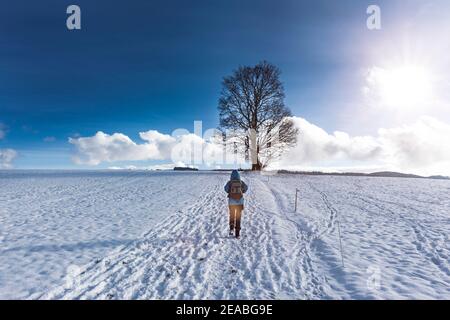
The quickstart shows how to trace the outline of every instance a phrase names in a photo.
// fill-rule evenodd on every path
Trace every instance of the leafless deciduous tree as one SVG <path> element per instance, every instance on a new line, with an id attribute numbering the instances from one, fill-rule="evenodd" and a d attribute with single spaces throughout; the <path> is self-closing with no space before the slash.
<path id="1" fill-rule="evenodd" d="M 231 145 L 235 152 L 243 152 L 247 160 L 251 157 L 252 170 L 261 170 L 273 160 L 277 158 L 287 149 L 296 144 L 298 132 L 291 119 L 291 112 L 284 104 L 284 89 L 280 79 L 280 71 L 276 66 L 264 61 L 252 67 L 243 66 L 234 71 L 232 75 L 228 76 L 223 79 L 221 95 L 219 100 L 218 107 L 220 114 L 220 129 L 226 139 L 227 145 Z"/>

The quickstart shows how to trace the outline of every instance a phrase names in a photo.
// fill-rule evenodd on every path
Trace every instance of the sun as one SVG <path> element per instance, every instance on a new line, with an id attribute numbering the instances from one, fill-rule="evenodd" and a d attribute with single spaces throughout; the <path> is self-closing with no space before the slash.
<path id="1" fill-rule="evenodd" d="M 372 70 L 371 79 L 372 85 L 375 85 L 377 93 L 383 105 L 396 108 L 416 108 L 425 104 L 432 99 L 432 79 L 429 71 L 424 67 L 413 65 L 406 65 L 387 69 L 377 68 Z"/>

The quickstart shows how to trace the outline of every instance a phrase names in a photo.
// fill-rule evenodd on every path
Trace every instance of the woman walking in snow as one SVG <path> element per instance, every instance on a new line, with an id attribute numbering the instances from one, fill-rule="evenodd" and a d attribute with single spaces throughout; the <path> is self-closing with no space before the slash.
<path id="1" fill-rule="evenodd" d="M 229 234 L 231 237 L 235 231 L 235 237 L 239 238 L 240 234 L 241 224 L 241 217 L 244 206 L 244 199 L 243 194 L 248 190 L 248 186 L 240 179 L 240 175 L 237 170 L 233 170 L 230 179 L 225 186 L 224 189 L 228 194 L 229 214 L 229 224 L 230 230 Z"/>

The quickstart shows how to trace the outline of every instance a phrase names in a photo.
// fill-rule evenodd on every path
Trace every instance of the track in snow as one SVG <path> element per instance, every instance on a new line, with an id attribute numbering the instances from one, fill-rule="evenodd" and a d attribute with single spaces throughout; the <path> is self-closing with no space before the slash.
<path id="1" fill-rule="evenodd" d="M 49 218 L 41 211 L 70 213 L 75 216 L 80 205 L 94 215 L 96 222 L 102 222 L 108 210 L 132 205 L 126 214 L 136 211 L 149 213 L 155 223 L 141 236 L 93 259 L 59 281 L 60 285 L 49 290 L 45 287 L 33 289 L 32 298 L 54 299 L 319 299 L 448 298 L 450 282 L 449 253 L 449 199 L 447 182 L 406 179 L 394 179 L 335 177 L 312 177 L 293 175 L 277 175 L 269 178 L 255 174 L 244 174 L 243 178 L 250 186 L 243 215 L 242 236 L 240 240 L 228 237 L 228 218 L 226 196 L 222 188 L 229 175 L 210 173 L 185 175 L 163 173 L 154 175 L 132 174 L 103 182 L 104 177 L 93 179 L 93 192 L 87 191 L 71 180 L 64 187 L 73 189 L 73 195 L 67 195 L 67 190 L 59 194 L 57 187 L 49 183 L 43 190 L 54 197 L 35 199 L 41 205 L 39 214 L 29 219 Z M 40 196 L 35 192 L 17 195 L 5 189 L 6 213 L 13 212 L 21 198 Z M 380 286 L 374 290 L 368 286 L 369 270 L 379 270 Z M 345 263 L 344 269 L 341 262 L 338 220 L 341 226 Z M 298 213 L 293 212 L 295 188 L 300 190 Z M 46 224 L 36 224 L 36 229 L 45 231 Z M 62 201 L 70 205 L 67 210 L 59 205 Z M 55 256 L 64 247 L 55 245 Z M 3 250 L 12 256 L 18 249 Z M 36 186 L 46 185 L 38 180 Z M 64 227 L 67 220 L 62 220 L 60 224 Z M 17 260 L 9 259 L 9 265 Z M 31 184 L 23 180 L 24 186 Z M 21 225 L 10 225 L 17 229 Z M 7 215 L 1 219 L 8 221 Z"/>
<path id="2" fill-rule="evenodd" d="M 320 298 L 324 296 L 321 286 L 321 279 L 314 273 L 309 254 L 310 236 L 306 235 L 297 223 L 285 220 L 287 214 L 278 202 L 272 190 L 258 177 L 248 176 L 244 177 L 252 187 L 246 197 L 246 203 L 243 219 L 242 238 L 238 240 L 227 236 L 227 208 L 223 190 L 223 179 L 218 179 L 214 187 L 198 199 L 195 204 L 176 213 L 164 220 L 140 240 L 128 247 L 84 266 L 76 279 L 74 288 L 61 286 L 45 294 L 40 298 L 49 299 L 238 299 Z"/>

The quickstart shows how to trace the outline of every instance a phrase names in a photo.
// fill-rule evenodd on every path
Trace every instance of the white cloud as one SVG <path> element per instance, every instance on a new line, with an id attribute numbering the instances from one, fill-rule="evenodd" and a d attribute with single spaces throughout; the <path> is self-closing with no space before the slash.
<path id="1" fill-rule="evenodd" d="M 69 142 L 77 147 L 77 154 L 73 157 L 73 161 L 77 164 L 97 165 L 103 162 L 126 161 L 130 161 L 156 159 L 161 159 L 160 153 L 157 147 L 154 143 L 138 144 L 134 142 L 126 135 L 119 133 L 115 133 L 111 135 L 99 131 L 95 135 L 91 137 L 69 138 Z"/>
<path id="2" fill-rule="evenodd" d="M 99 131 L 94 136 L 90 137 L 69 138 L 69 142 L 76 147 L 76 153 L 72 160 L 77 164 L 97 165 L 104 162 L 155 160 L 170 160 L 174 163 L 185 163 L 191 165 L 201 165 L 212 166 L 223 161 L 223 150 L 221 146 L 214 143 L 212 139 L 203 138 L 197 135 L 185 131 L 181 134 L 176 134 L 173 136 L 160 133 L 154 130 L 139 133 L 140 138 L 146 142 L 139 144 L 133 141 L 126 135 L 119 133 L 115 133 L 111 135 Z M 228 158 L 233 160 L 234 156 Z"/>
<path id="3" fill-rule="evenodd" d="M 15 150 L 11 149 L 0 149 L 0 169 L 7 169 L 12 168 L 12 164 L 13 160 L 17 157 L 17 153 Z"/>
<path id="4" fill-rule="evenodd" d="M 346 133 L 337 131 L 332 134 L 329 134 L 321 128 L 310 123 L 306 119 L 295 117 L 292 119 L 299 130 L 299 134 L 297 146 L 284 157 L 284 161 L 291 161 L 306 164 L 311 164 L 325 160 L 336 159 L 347 159 L 358 160 L 373 159 L 381 152 L 380 147 L 372 137 L 368 136 L 351 137 Z"/>
<path id="5" fill-rule="evenodd" d="M 299 130 L 298 144 L 285 154 L 278 162 L 272 165 L 270 169 L 284 169 L 338 171 L 355 171 L 362 172 L 388 170 L 427 175 L 441 174 L 450 175 L 450 125 L 430 117 L 422 117 L 413 124 L 387 129 L 379 129 L 377 134 L 372 136 L 353 136 L 341 131 L 330 133 L 300 117 L 292 117 Z M 145 142 L 139 144 L 131 140 L 128 136 L 118 133 L 110 135 L 100 132 L 91 137 L 70 138 L 69 140 L 76 148 L 77 152 L 73 159 L 78 164 L 98 165 L 105 162 L 151 160 L 169 160 L 173 163 L 180 163 L 197 166 L 216 167 L 223 164 L 224 154 L 222 147 L 211 140 L 186 132 L 173 136 L 160 133 L 154 130 L 139 133 L 139 137 Z M 154 169 L 158 167 L 153 166 L 142 167 L 127 166 L 110 168 L 133 169 Z M 174 166 L 169 164 L 159 167 L 162 169 Z M 201 162 L 192 162 L 193 158 Z M 227 154 L 227 160 L 232 158 Z"/>
<path id="6" fill-rule="evenodd" d="M 442 174 L 450 175 L 450 126 L 431 117 L 422 117 L 414 124 L 388 129 L 379 129 L 376 136 L 352 136 L 343 132 L 329 133 L 302 118 L 294 117 L 293 120 L 300 132 L 297 146 L 284 155 L 280 161 L 272 166 L 272 168 L 283 168 L 305 170 L 323 170 L 330 171 L 330 169 L 340 171 L 367 171 L 394 170 L 404 172 L 409 172 L 427 175 Z"/>
<path id="7" fill-rule="evenodd" d="M 326 131 L 302 118 L 298 117 L 292 117 L 294 123 L 299 130 L 299 135 L 297 145 L 292 149 L 286 153 L 274 167 L 283 168 L 293 168 L 298 167 L 305 168 L 309 166 L 314 167 L 318 167 L 339 166 L 339 162 L 358 161 L 372 161 L 378 158 L 382 152 L 382 149 L 378 142 L 372 136 L 362 136 L 352 137 L 346 133 L 337 131 L 332 134 L 327 133 Z"/>
<path id="8" fill-rule="evenodd" d="M 419 121 L 414 124 L 390 129 L 379 129 L 379 141 L 385 151 L 387 160 L 393 167 L 420 172 L 424 174 L 446 174 L 450 175 L 450 125 L 444 123 L 436 119 L 429 117 L 422 117 Z"/>
<path id="9" fill-rule="evenodd" d="M 150 130 L 145 132 L 140 132 L 139 135 L 143 141 L 147 141 L 147 144 L 154 146 L 158 151 L 158 159 L 169 159 L 170 157 L 171 151 L 176 142 L 176 138 L 175 138 L 170 135 L 162 134 L 155 130 Z M 152 159 L 154 158 L 149 158 Z"/>

